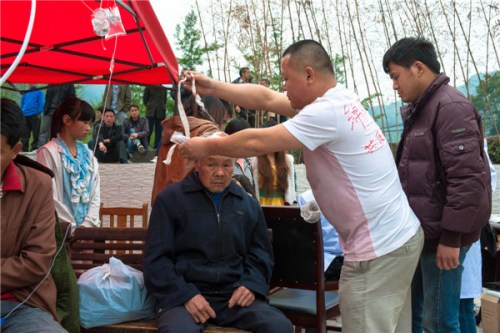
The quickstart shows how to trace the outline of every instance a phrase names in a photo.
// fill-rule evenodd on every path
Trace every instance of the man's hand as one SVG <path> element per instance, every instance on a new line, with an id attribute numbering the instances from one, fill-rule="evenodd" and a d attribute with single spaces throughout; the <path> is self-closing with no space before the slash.
<path id="1" fill-rule="evenodd" d="M 233 293 L 233 294 L 228 303 L 228 308 L 233 308 L 234 306 L 247 307 L 251 305 L 254 301 L 255 300 L 255 296 L 253 292 L 245 287 L 243 286 L 239 286 Z"/>
<path id="2" fill-rule="evenodd" d="M 192 160 L 198 160 L 204 157 L 209 155 L 207 144 L 209 140 L 205 138 L 195 137 L 190 139 L 178 146 L 179 151 L 183 156 L 184 158 Z"/>
<path id="3" fill-rule="evenodd" d="M 99 142 L 99 149 L 101 152 L 106 153 L 107 151 L 107 149 L 105 145 L 101 142 L 100 144 Z"/>
<path id="4" fill-rule="evenodd" d="M 132 141 L 133 140 L 136 139 L 139 135 L 138 133 L 131 133 L 129 137 Z"/>
<path id="5" fill-rule="evenodd" d="M 212 79 L 201 73 L 189 71 L 186 71 L 186 81 L 182 83 L 182 86 L 192 91 L 192 85 L 193 79 L 195 82 L 196 92 L 205 95 L 212 95 L 211 88 L 212 90 Z"/>
<path id="6" fill-rule="evenodd" d="M 459 264 L 459 260 L 460 248 L 451 247 L 443 245 L 444 244 L 439 244 L 437 248 L 436 255 L 436 264 L 439 269 L 444 270 L 449 270 L 457 268 Z"/>
<path id="7" fill-rule="evenodd" d="M 187 311 L 189 312 L 193 319 L 197 324 L 204 323 L 210 318 L 215 318 L 216 316 L 215 312 L 210 305 L 202 295 L 198 294 L 185 303 L 184 305 Z"/>

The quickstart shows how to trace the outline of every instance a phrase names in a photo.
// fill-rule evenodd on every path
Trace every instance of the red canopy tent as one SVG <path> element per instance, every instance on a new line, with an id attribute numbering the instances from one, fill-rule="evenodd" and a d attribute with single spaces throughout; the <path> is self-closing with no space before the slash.
<path id="1" fill-rule="evenodd" d="M 18 66 L 9 77 L 7 83 L 37 83 L 60 84 L 64 83 L 87 84 L 108 84 L 111 61 L 115 47 L 115 38 L 117 38 L 112 83 L 147 84 L 176 84 L 178 80 L 178 65 L 173 52 L 160 24 L 148 0 L 105 0 L 101 1 L 83 0 L 37 0 L 34 25 L 28 47 Z M 31 9 L 31 1 L 0 0 L 0 52 L 1 74 L 4 75 L 19 53 L 27 30 Z M 104 8 L 113 7 L 116 3 L 127 35 L 107 39 L 96 35 L 91 22 L 93 10 L 100 7 Z"/>

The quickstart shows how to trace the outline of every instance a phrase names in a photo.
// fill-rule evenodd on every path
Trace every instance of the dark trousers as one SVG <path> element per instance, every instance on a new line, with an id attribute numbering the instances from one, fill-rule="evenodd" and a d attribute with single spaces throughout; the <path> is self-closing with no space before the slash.
<path id="1" fill-rule="evenodd" d="M 161 125 L 162 119 L 158 119 L 153 117 L 148 117 L 149 132 L 148 137 L 148 144 L 150 143 L 151 137 L 154 129 L 155 134 L 155 138 L 153 146 L 153 148 L 156 152 L 155 156 L 159 150 L 161 143 L 162 131 L 162 127 Z"/>
<path id="2" fill-rule="evenodd" d="M 230 310 L 227 306 L 229 298 L 225 297 L 212 297 L 204 296 L 216 313 L 216 318 L 211 319 L 207 324 L 199 324 L 195 323 L 191 316 L 187 311 L 184 306 L 179 306 L 171 309 L 161 314 L 157 319 L 158 328 L 160 333 L 166 332 L 181 333 L 201 333 L 208 323 L 212 323 L 221 326 L 227 326 L 251 331 L 255 333 L 289 333 L 293 332 L 293 328 L 292 324 L 284 315 L 281 311 L 271 306 L 263 300 L 255 299 L 254 303 L 248 307 L 235 307 Z"/>
<path id="3" fill-rule="evenodd" d="M 40 114 L 36 115 L 25 117 L 26 122 L 25 129 L 21 138 L 22 146 L 22 151 L 28 152 L 34 150 L 38 148 L 38 143 L 40 130 L 41 118 Z M 30 150 L 29 144 L 29 140 L 33 132 L 33 140 L 31 146 Z"/>
<path id="4" fill-rule="evenodd" d="M 106 145 L 107 149 L 106 153 L 100 151 L 98 147 L 95 151 L 95 156 L 99 162 L 104 163 L 112 163 L 116 162 L 125 163 L 128 161 L 128 153 L 127 148 L 124 141 L 120 141 L 113 145 Z M 89 141 L 89 147 L 92 151 L 94 148 L 94 142 L 90 143 Z"/>

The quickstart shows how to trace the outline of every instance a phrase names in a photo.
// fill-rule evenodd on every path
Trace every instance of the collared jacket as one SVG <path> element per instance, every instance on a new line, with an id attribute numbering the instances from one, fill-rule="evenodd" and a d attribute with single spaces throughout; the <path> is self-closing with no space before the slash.
<path id="1" fill-rule="evenodd" d="M 402 111 L 404 129 L 397 153 L 396 160 L 401 182 L 411 207 L 421 222 L 425 235 L 424 251 L 429 252 L 436 251 L 438 243 L 455 248 L 471 244 L 479 238 L 481 228 L 488 222 L 491 211 L 491 184 L 487 156 L 483 149 L 483 137 L 480 117 L 471 102 L 454 88 L 448 85 L 449 78 L 443 74 L 439 74 L 419 99 Z"/>
<path id="2" fill-rule="evenodd" d="M 186 159 L 181 155 L 176 147 L 172 153 L 170 165 L 163 163 L 167 156 L 169 151 L 174 144 L 170 140 L 175 131 L 184 133 L 183 125 L 179 116 L 174 116 L 162 121 L 163 134 L 162 135 L 162 144 L 158 154 L 154 177 L 151 203 L 153 205 L 156 197 L 165 187 L 181 180 L 194 170 L 194 162 Z M 200 136 L 206 133 L 221 131 L 212 121 L 189 116 L 187 117 L 190 131 L 190 137 Z"/>
<path id="3" fill-rule="evenodd" d="M 135 125 L 131 117 L 126 118 L 123 124 L 124 139 L 126 143 L 127 142 L 131 133 L 130 132 L 131 129 L 134 129 L 135 133 L 139 134 L 138 138 L 143 146 L 147 149 L 148 147 L 148 140 L 147 142 L 149 131 L 149 126 L 148 121 L 146 118 L 139 116 L 138 120 Z"/>
<path id="4" fill-rule="evenodd" d="M 193 172 L 183 180 L 168 187 L 159 194 L 152 210 L 145 247 L 144 262 L 144 275 L 146 286 L 155 298 L 157 314 L 177 306 L 181 306 L 197 294 L 210 294 L 219 293 L 229 298 L 234 290 L 240 286 L 245 286 L 259 297 L 266 298 L 273 268 L 272 251 L 264 215 L 257 201 L 250 196 L 233 182 L 224 190 L 218 211 L 214 202 L 198 179 L 197 173 Z"/>
<path id="5" fill-rule="evenodd" d="M 53 257 L 56 252 L 55 225 L 55 211 L 52 193 L 52 181 L 49 175 L 41 171 L 43 167 L 38 170 L 32 167 L 14 163 L 11 170 L 16 173 L 20 183 L 20 190 L 5 190 L 1 199 L 1 265 L 0 269 L 1 293 L 11 292 L 19 302 L 25 300 L 33 292 L 26 304 L 47 311 L 57 320 L 56 311 L 56 286 L 52 277 L 48 272 Z M 34 291 L 35 287 L 43 280 L 42 284 Z"/>

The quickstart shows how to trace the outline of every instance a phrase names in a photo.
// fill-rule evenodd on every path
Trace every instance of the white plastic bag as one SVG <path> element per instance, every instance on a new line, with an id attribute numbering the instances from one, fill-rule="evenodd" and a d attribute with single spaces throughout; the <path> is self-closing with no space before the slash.
<path id="1" fill-rule="evenodd" d="M 78 280 L 80 303 L 80 318 L 82 327 L 87 328 L 143 319 L 154 315 L 154 305 L 152 297 L 148 295 L 144 283 L 142 272 L 124 264 L 118 259 L 111 257 L 108 264 L 93 268 L 82 274 Z"/>

